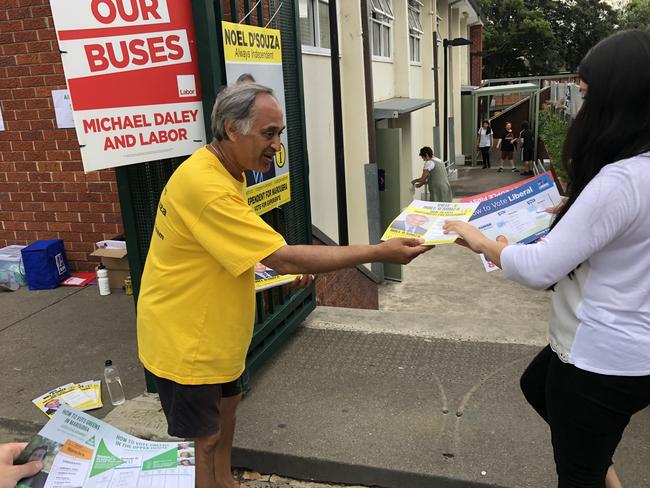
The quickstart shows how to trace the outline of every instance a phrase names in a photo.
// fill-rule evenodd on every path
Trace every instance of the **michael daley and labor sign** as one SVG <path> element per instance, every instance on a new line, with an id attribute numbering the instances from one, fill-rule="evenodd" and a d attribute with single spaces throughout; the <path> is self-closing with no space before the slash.
<path id="1" fill-rule="evenodd" d="M 191 4 L 191 0 L 50 0 L 65 74 L 73 107 L 75 125 L 85 172 L 148 161 L 187 155 L 206 143 Z"/>

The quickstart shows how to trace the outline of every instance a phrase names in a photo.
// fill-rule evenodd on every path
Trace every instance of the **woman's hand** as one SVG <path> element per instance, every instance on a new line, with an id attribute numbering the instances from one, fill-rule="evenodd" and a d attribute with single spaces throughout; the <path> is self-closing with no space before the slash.
<path id="1" fill-rule="evenodd" d="M 446 234 L 455 233 L 460 236 L 455 242 L 466 247 L 477 253 L 482 253 L 497 266 L 501 268 L 501 261 L 500 259 L 502 250 L 508 245 L 507 239 L 503 236 L 498 236 L 495 242 L 483 235 L 476 227 L 461 221 L 446 221 L 443 226 L 443 229 Z"/>
<path id="2" fill-rule="evenodd" d="M 477 253 L 484 253 L 482 245 L 489 239 L 482 234 L 477 228 L 465 222 L 452 220 L 447 220 L 442 227 L 445 234 L 451 234 L 455 233 L 459 235 L 459 237 L 456 241 L 456 243 L 468 248 Z"/>
<path id="3" fill-rule="evenodd" d="M 556 205 L 555 206 L 544 209 L 545 212 L 553 214 L 558 214 L 561 209 L 568 199 L 567 197 L 563 196 L 562 195 L 560 202 Z"/>

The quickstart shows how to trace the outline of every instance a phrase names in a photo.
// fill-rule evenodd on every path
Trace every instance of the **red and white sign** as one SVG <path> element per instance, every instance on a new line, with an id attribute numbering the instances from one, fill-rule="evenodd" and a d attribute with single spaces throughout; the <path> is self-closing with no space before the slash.
<path id="1" fill-rule="evenodd" d="M 187 155 L 206 143 L 191 0 L 50 0 L 66 78 L 71 98 L 77 135 L 86 172 L 142 162 Z"/>

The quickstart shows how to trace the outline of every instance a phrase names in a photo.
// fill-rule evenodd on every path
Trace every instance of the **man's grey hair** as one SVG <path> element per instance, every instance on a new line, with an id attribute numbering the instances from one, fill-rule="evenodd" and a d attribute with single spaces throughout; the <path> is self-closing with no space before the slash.
<path id="1" fill-rule="evenodd" d="M 255 116 L 255 101 L 257 96 L 261 94 L 269 94 L 275 98 L 274 92 L 271 88 L 255 83 L 243 83 L 227 87 L 219 93 L 216 100 L 212 111 L 211 120 L 211 125 L 213 136 L 218 142 L 229 139 L 226 132 L 226 122 L 229 121 L 232 129 L 244 135 L 249 134 L 252 126 L 253 120 Z"/>

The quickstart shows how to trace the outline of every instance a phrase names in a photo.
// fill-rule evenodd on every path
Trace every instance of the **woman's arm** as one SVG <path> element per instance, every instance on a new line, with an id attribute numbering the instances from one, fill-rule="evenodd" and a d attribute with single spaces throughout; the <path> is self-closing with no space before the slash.
<path id="1" fill-rule="evenodd" d="M 430 171 L 424 168 L 422 174 L 420 178 L 413 179 L 411 182 L 417 189 L 427 183 L 429 177 Z"/>
<path id="2" fill-rule="evenodd" d="M 624 167 L 609 165 L 588 185 L 561 220 L 546 237 L 534 244 L 506 246 L 504 242 L 491 241 L 471 225 L 458 222 L 447 222 L 444 229 L 448 232 L 457 232 L 463 240 L 459 244 L 465 244 L 476 252 L 482 252 L 492 261 L 503 269 L 506 277 L 532 288 L 545 289 L 557 282 L 617 237 L 629 227 L 639 213 L 650 210 L 639 208 L 639 199 L 631 172 Z"/>

